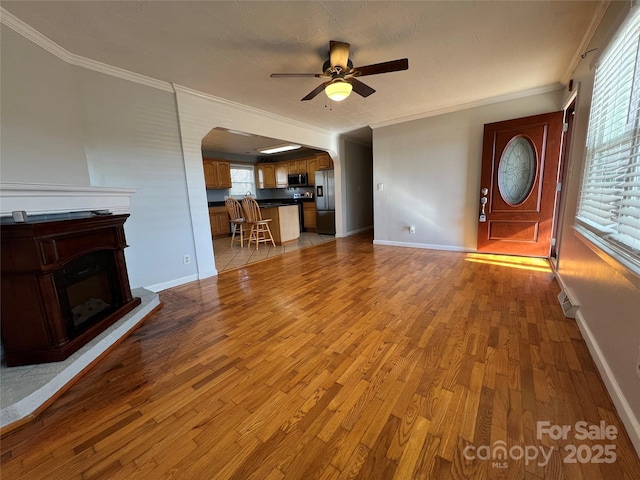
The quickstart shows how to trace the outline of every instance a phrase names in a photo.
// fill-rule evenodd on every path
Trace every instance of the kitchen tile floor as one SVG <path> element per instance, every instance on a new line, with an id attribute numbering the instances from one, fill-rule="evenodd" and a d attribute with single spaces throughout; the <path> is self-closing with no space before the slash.
<path id="1" fill-rule="evenodd" d="M 245 247 L 241 248 L 237 241 L 231 246 L 231 237 L 222 237 L 214 239 L 214 252 L 216 268 L 219 273 L 280 255 L 309 246 L 335 240 L 335 235 L 324 235 L 313 232 L 302 232 L 298 241 L 286 245 L 278 246 L 260 244 L 258 251 L 252 244 L 252 248 L 248 248 L 245 242 Z"/>

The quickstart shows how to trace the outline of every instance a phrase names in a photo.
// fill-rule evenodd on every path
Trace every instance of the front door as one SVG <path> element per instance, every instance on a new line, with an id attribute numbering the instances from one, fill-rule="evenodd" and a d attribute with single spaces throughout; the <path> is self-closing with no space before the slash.
<path id="1" fill-rule="evenodd" d="M 489 124 L 484 127 L 479 226 L 477 243 L 478 251 L 504 254 L 549 257 L 562 135 L 563 111 L 534 116 Z"/>

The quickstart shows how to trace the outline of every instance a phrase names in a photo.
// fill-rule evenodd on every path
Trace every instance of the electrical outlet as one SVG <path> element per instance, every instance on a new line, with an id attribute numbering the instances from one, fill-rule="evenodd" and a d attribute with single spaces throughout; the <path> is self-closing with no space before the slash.
<path id="1" fill-rule="evenodd" d="M 639 352 L 636 364 L 636 373 L 640 378 L 640 346 L 639 348 Z"/>
<path id="2" fill-rule="evenodd" d="M 190 264 L 191 262 L 191 260 L 190 255 L 186 254 L 183 257 L 183 264 Z"/>
<path id="3" fill-rule="evenodd" d="M 416 227 L 413 225 L 412 224 L 409 228 L 409 233 L 411 234 L 415 234 L 416 232 Z"/>

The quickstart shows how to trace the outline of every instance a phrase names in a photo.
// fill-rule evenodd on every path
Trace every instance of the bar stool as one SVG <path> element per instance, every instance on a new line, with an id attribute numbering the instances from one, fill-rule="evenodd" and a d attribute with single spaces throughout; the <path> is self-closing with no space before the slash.
<path id="1" fill-rule="evenodd" d="M 247 228 L 247 223 L 244 217 L 243 208 L 239 201 L 230 197 L 225 200 L 225 204 L 230 218 L 230 223 L 232 227 L 232 233 L 231 246 L 233 246 L 237 230 L 239 233 L 239 241 L 242 249 L 244 246 L 244 233 Z"/>
<path id="2" fill-rule="evenodd" d="M 258 249 L 259 243 L 266 243 L 271 242 L 275 248 L 275 242 L 271 233 L 269 226 L 270 219 L 263 219 L 261 213 L 258 203 L 253 197 L 244 197 L 242 201 L 243 209 L 245 213 L 245 221 L 251 226 L 248 244 L 250 248 L 252 240 L 256 245 L 256 250 Z"/>

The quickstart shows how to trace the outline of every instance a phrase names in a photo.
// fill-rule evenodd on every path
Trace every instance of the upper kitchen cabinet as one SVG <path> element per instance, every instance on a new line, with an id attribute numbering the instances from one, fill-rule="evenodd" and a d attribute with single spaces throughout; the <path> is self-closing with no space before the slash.
<path id="1" fill-rule="evenodd" d="M 308 176 L 308 186 L 315 186 L 315 179 L 314 172 L 322 170 L 327 170 L 333 168 L 333 163 L 329 155 L 323 152 L 315 155 L 315 156 L 307 160 Z"/>
<path id="2" fill-rule="evenodd" d="M 316 154 L 315 157 L 316 158 L 318 162 L 318 166 L 317 170 L 325 170 L 332 169 L 333 167 L 333 162 L 331 158 L 328 154 L 323 152 L 323 153 Z"/>
<path id="3" fill-rule="evenodd" d="M 282 188 L 286 188 L 288 185 L 288 167 L 287 163 L 265 163 L 256 165 L 257 179 L 257 189 Z"/>
<path id="4" fill-rule="evenodd" d="M 279 163 L 275 165 L 275 174 L 276 188 L 286 188 L 288 185 L 288 165 L 285 163 Z"/>
<path id="5" fill-rule="evenodd" d="M 220 186 L 219 188 L 231 188 L 232 186 L 231 176 L 230 169 L 230 162 L 226 161 L 218 161 L 218 178 Z"/>
<path id="6" fill-rule="evenodd" d="M 257 175 L 257 188 L 260 189 L 272 188 L 276 188 L 275 164 L 258 164 L 256 169 Z"/>
<path id="7" fill-rule="evenodd" d="M 296 174 L 307 173 L 308 171 L 307 159 L 299 159 L 297 160 L 293 160 L 288 162 L 288 174 Z"/>
<path id="8" fill-rule="evenodd" d="M 318 165 L 318 159 L 315 157 L 308 159 L 307 163 L 308 173 L 308 181 L 309 185 L 314 185 L 314 172 L 319 170 Z"/>
<path id="9" fill-rule="evenodd" d="M 231 188 L 230 162 L 224 160 L 212 159 L 203 159 L 203 163 L 206 189 L 227 189 Z"/>

